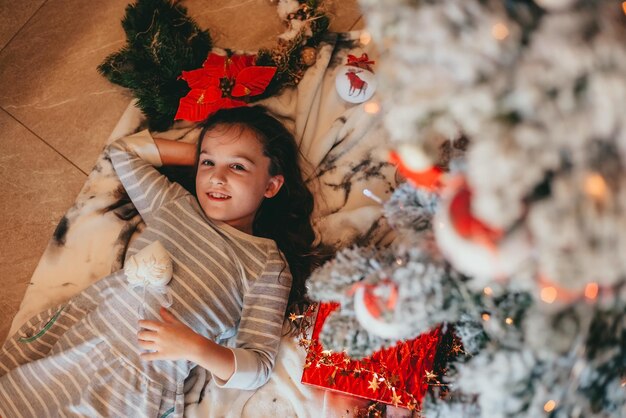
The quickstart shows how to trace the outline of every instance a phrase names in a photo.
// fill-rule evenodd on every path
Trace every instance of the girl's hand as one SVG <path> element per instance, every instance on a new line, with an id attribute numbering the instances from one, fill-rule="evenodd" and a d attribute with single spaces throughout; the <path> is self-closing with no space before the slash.
<path id="1" fill-rule="evenodd" d="M 193 361 L 195 355 L 208 340 L 204 337 L 197 333 L 174 317 L 166 308 L 161 307 L 159 312 L 164 322 L 149 320 L 139 320 L 139 326 L 144 328 L 138 332 L 138 338 L 139 346 L 144 349 L 154 351 L 141 354 L 141 358 L 145 360 L 188 360 Z"/>

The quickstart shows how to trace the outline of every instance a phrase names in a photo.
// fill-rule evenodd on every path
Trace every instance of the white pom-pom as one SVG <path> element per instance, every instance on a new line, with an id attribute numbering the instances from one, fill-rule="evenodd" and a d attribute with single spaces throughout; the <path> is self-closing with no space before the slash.
<path id="1" fill-rule="evenodd" d="M 168 284 L 172 277 L 173 267 L 170 255 L 159 241 L 156 241 L 147 246 L 127 260 L 124 268 L 124 272 L 130 285 L 160 286 L 164 286 Z"/>

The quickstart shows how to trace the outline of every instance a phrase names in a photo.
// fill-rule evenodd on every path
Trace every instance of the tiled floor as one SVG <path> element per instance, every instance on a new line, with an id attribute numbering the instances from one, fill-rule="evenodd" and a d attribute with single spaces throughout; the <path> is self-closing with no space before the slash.
<path id="1" fill-rule="evenodd" d="M 121 87 L 111 84 L 97 73 L 96 66 L 109 54 L 119 49 L 126 41 L 120 22 L 129 0 L 26 0 L 22 1 L 0 0 L 0 231 L 3 235 L 0 247 L 0 341 L 4 340 L 34 270 L 58 221 L 71 205 L 91 169 L 109 134 L 131 99 L 130 94 Z M 261 46 L 271 46 L 275 38 L 283 29 L 274 9 L 275 0 L 189 0 L 182 2 L 201 26 L 210 30 L 216 45 L 239 49 L 254 50 Z M 342 31 L 361 28 L 363 24 L 356 0 L 326 0 L 325 6 L 332 19 L 331 30 Z"/>

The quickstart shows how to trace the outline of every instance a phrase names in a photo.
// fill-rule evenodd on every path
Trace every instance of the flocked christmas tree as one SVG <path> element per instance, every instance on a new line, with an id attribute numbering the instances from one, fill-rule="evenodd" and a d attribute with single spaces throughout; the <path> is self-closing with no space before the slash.
<path id="1" fill-rule="evenodd" d="M 386 217 L 399 236 L 389 248 L 347 248 L 313 275 L 309 293 L 317 300 L 341 302 L 341 309 L 328 317 L 321 335 L 323 345 L 361 357 L 401 339 L 414 337 L 440 324 L 456 333 L 464 348 L 455 347 L 444 380 L 447 390 L 434 390 L 421 407 L 424 417 L 626 417 L 626 117 L 626 3 L 613 0 L 395 0 L 391 1 L 360 0 L 371 37 L 381 48 L 377 71 L 381 104 L 392 148 L 410 182 L 398 188 L 385 207 Z M 440 151 L 469 140 L 466 155 L 455 159 L 435 190 L 421 189 L 419 178 L 441 160 Z M 382 309 L 373 314 L 364 300 L 378 300 Z"/>

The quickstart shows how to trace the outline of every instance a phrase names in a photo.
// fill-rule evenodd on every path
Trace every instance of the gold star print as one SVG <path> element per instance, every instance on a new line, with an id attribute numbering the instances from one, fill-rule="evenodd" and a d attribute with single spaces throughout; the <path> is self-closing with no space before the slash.
<path id="1" fill-rule="evenodd" d="M 294 321 L 297 319 L 298 319 L 298 315 L 294 314 L 296 313 L 291 313 L 289 316 L 289 320 L 293 322 Z"/>
<path id="2" fill-rule="evenodd" d="M 376 376 L 373 376 L 371 381 L 369 383 L 369 389 L 373 390 L 374 392 L 378 390 L 379 386 Z"/>
<path id="3" fill-rule="evenodd" d="M 463 349 L 462 345 L 458 344 L 459 343 L 454 343 L 451 350 L 452 350 L 453 354 L 457 355 L 464 352 Z"/>
<path id="4" fill-rule="evenodd" d="M 425 370 L 425 377 L 428 383 L 429 382 L 433 381 L 437 382 L 437 376 L 433 371 Z"/>
<path id="5" fill-rule="evenodd" d="M 392 392 L 392 404 L 397 407 L 401 402 L 401 396 L 400 396 L 395 392 L 395 388 Z"/>

